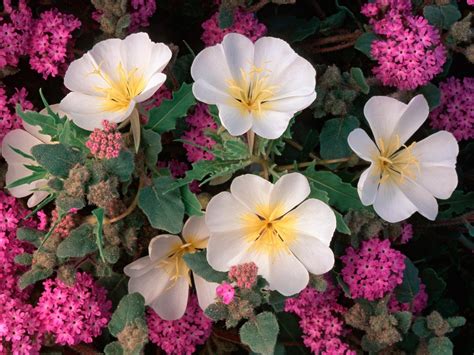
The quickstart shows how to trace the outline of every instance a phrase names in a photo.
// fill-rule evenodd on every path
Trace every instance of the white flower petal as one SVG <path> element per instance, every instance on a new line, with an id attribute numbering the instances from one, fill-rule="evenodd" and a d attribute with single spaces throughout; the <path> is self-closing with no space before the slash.
<path id="1" fill-rule="evenodd" d="M 12 164 L 23 164 L 38 165 L 34 161 L 23 156 L 15 152 L 12 148 L 18 149 L 27 154 L 31 156 L 31 148 L 36 145 L 42 144 L 44 143 L 26 131 L 21 129 L 16 129 L 7 133 L 4 138 L 2 142 L 2 154 L 7 163 Z M 29 176 L 32 172 L 29 170 Z"/>
<path id="2" fill-rule="evenodd" d="M 234 136 L 238 136 L 243 134 L 250 130 L 252 126 L 252 118 L 250 114 L 239 109 L 231 106 L 218 104 L 217 106 L 219 111 L 219 117 L 223 126 L 227 129 L 230 134 Z"/>
<path id="3" fill-rule="evenodd" d="M 135 278 L 143 275 L 149 271 L 153 268 L 155 263 L 151 260 L 149 256 L 148 255 L 143 257 L 142 257 L 125 266 L 124 270 L 124 274 L 130 277 Z"/>
<path id="4" fill-rule="evenodd" d="M 276 255 L 270 256 L 268 258 L 268 266 L 269 274 L 267 275 L 261 274 L 269 283 L 269 289 L 276 290 L 285 296 L 290 296 L 298 293 L 306 287 L 309 281 L 309 275 L 307 270 L 301 262 L 291 253 L 287 251 L 282 251 Z M 260 265 L 258 264 L 260 270 Z"/>
<path id="5" fill-rule="evenodd" d="M 221 192 L 212 198 L 208 204 L 205 216 L 206 224 L 211 234 L 217 232 L 225 232 L 239 230 L 243 228 L 242 216 L 243 216 L 250 211 L 228 192 Z"/>
<path id="6" fill-rule="evenodd" d="M 172 52 L 168 46 L 162 43 L 152 43 L 152 49 L 147 69 L 145 71 L 145 77 L 149 77 L 155 73 L 160 72 L 167 66 L 172 56 Z"/>
<path id="7" fill-rule="evenodd" d="M 45 191 L 35 191 L 28 200 L 27 202 L 27 206 L 28 208 L 32 208 L 39 204 L 41 202 L 47 197 L 49 196 L 49 192 Z M 47 183 L 47 180 L 43 179 L 35 181 L 36 186 L 39 183 Z"/>
<path id="8" fill-rule="evenodd" d="M 329 246 L 330 243 L 336 228 L 336 218 L 334 213 L 330 207 L 325 203 L 316 199 L 308 199 L 286 215 L 284 219 L 294 220 L 294 224 L 292 226 L 298 235 L 303 234 L 310 236 L 319 240 L 322 245 Z"/>
<path id="9" fill-rule="evenodd" d="M 128 289 L 129 294 L 135 292 L 139 293 L 144 297 L 145 301 L 145 305 L 149 305 L 156 301 L 160 295 L 165 289 L 169 281 L 169 275 L 163 270 L 159 268 L 151 268 L 150 270 L 139 276 L 129 278 Z"/>
<path id="10" fill-rule="evenodd" d="M 100 88 L 107 87 L 108 83 L 100 75 L 94 74 L 98 68 L 98 64 L 91 55 L 85 54 L 84 56 L 72 62 L 69 66 L 64 77 L 64 84 L 69 90 L 95 96 L 102 96 L 101 92 L 96 89 Z M 120 50 L 118 46 L 116 50 Z"/>
<path id="11" fill-rule="evenodd" d="M 272 80 L 277 80 L 280 74 L 286 70 L 296 59 L 298 56 L 288 43 L 278 38 L 270 37 L 262 37 L 256 41 L 254 46 L 254 62 L 256 67 L 261 68 L 266 68 L 272 75 Z"/>
<path id="12" fill-rule="evenodd" d="M 419 94 L 412 99 L 408 104 L 405 110 L 401 116 L 399 121 L 395 130 L 397 135 L 399 135 L 401 144 L 405 143 L 421 126 L 425 121 L 429 114 L 429 107 L 427 102 L 423 95 Z"/>
<path id="13" fill-rule="evenodd" d="M 379 216 L 388 222 L 393 223 L 399 222 L 411 216 L 417 209 L 413 203 L 409 200 L 396 184 L 389 180 L 388 180 L 381 184 L 380 184 L 374 204 L 374 209 Z"/>
<path id="14" fill-rule="evenodd" d="M 202 79 L 197 79 L 194 83 L 192 87 L 193 94 L 196 98 L 198 100 L 205 103 L 210 104 L 219 104 L 228 106 L 235 101 L 228 93 L 217 88 L 213 86 L 206 81 Z"/>
<path id="15" fill-rule="evenodd" d="M 139 75 L 144 75 L 144 69 L 147 68 L 150 63 L 153 42 L 150 39 L 147 33 L 142 32 L 131 34 L 121 41 L 120 51 L 122 64 L 127 73 L 137 69 Z"/>
<path id="16" fill-rule="evenodd" d="M 180 277 L 176 282 L 170 281 L 163 292 L 150 304 L 151 308 L 163 319 L 168 320 L 175 320 L 181 318 L 185 313 L 188 301 L 189 291 L 189 285 L 187 279 L 184 277 Z"/>
<path id="17" fill-rule="evenodd" d="M 150 242 L 148 248 L 149 252 L 149 256 L 152 261 L 155 262 L 168 256 L 171 251 L 177 248 L 183 244 L 181 240 L 178 236 L 174 235 L 166 234 L 162 234 L 164 235 L 159 235 L 153 238 Z"/>
<path id="18" fill-rule="evenodd" d="M 112 38 L 97 43 L 90 51 L 86 53 L 93 65 L 96 69 L 100 68 L 100 70 L 104 73 L 111 79 L 115 81 L 119 79 L 119 74 L 118 69 L 120 65 L 124 65 L 123 60 L 121 53 L 122 40 L 116 38 Z M 67 87 L 73 91 L 80 91 L 75 89 L 74 89 Z M 89 77 L 87 80 L 91 80 Z"/>
<path id="19" fill-rule="evenodd" d="M 376 173 L 375 168 L 372 163 L 372 165 L 362 173 L 359 179 L 357 188 L 360 199 L 363 205 L 368 206 L 373 204 L 376 198 L 380 180 L 380 176 Z"/>
<path id="20" fill-rule="evenodd" d="M 239 81 L 242 77 L 242 70 L 247 73 L 252 66 L 254 57 L 254 45 L 250 39 L 238 33 L 228 33 L 224 38 L 221 44 L 229 70 L 232 76 L 227 78 L 227 80 L 232 79 Z M 216 70 L 216 68 L 212 68 L 212 70 Z M 209 71 L 209 67 L 206 69 Z"/>
<path id="21" fill-rule="evenodd" d="M 26 131 L 38 139 L 43 143 L 47 144 L 51 143 L 52 138 L 48 135 L 45 135 L 40 133 L 41 127 L 28 124 L 28 123 L 24 121 L 22 122 L 24 130 Z"/>
<path id="22" fill-rule="evenodd" d="M 387 143 L 394 136 L 396 128 L 401 117 L 407 106 L 407 105 L 393 98 L 385 96 L 372 96 L 367 102 L 364 107 L 364 115 L 366 118 L 374 135 L 376 142 L 382 139 Z"/>
<path id="23" fill-rule="evenodd" d="M 298 259 L 310 273 L 317 275 L 323 274 L 329 271 L 333 268 L 335 259 L 332 251 L 329 246 L 322 243 L 319 238 L 310 235 L 304 234 L 298 234 L 297 239 L 290 244 L 290 249 Z"/>
<path id="24" fill-rule="evenodd" d="M 270 200 L 270 206 L 278 206 L 278 209 L 281 214 L 285 214 L 306 199 L 310 193 L 310 187 L 307 178 L 303 175 L 299 173 L 291 173 L 283 176 L 276 182 L 271 193 Z"/>
<path id="25" fill-rule="evenodd" d="M 348 136 L 348 143 L 352 150 L 361 158 L 367 161 L 373 161 L 375 157 L 379 155 L 379 151 L 377 147 L 374 143 L 369 137 L 365 131 L 359 128 L 354 129 Z"/>
<path id="26" fill-rule="evenodd" d="M 449 198 L 457 186 L 458 182 L 458 177 L 456 171 L 453 167 L 439 166 L 434 166 L 430 165 L 426 166 L 421 165 L 420 170 L 415 180 L 416 182 L 427 190 L 435 197 L 441 199 L 445 199 Z"/>
<path id="27" fill-rule="evenodd" d="M 399 184 L 399 188 L 412 203 L 416 208 L 418 212 L 430 220 L 434 220 L 438 213 L 438 205 L 436 200 L 431 193 L 424 188 L 413 181 L 409 178 L 405 178 L 403 182 Z"/>
<path id="28" fill-rule="evenodd" d="M 455 167 L 456 163 L 456 158 L 459 152 L 459 147 L 457 141 L 451 133 L 446 131 L 440 131 L 418 142 L 416 142 L 412 152 L 421 164 L 425 166 L 431 165 L 432 166 L 440 166 Z"/>
<path id="29" fill-rule="evenodd" d="M 228 67 L 222 45 L 219 44 L 214 46 L 206 48 L 197 55 L 191 66 L 191 76 L 195 82 L 202 81 L 224 93 L 228 93 L 228 80 L 232 78 L 232 76 Z M 196 97 L 201 100 L 197 95 Z"/>
<path id="30" fill-rule="evenodd" d="M 312 104 L 316 98 L 316 92 L 313 92 L 308 95 L 302 96 L 295 96 L 289 97 L 268 101 L 265 105 L 269 110 L 273 111 L 288 112 L 292 112 L 297 113 L 295 112 L 301 111 Z"/>
<path id="31" fill-rule="evenodd" d="M 251 211 L 255 212 L 264 206 L 269 205 L 270 194 L 273 187 L 273 184 L 259 176 L 252 174 L 246 174 L 237 177 L 233 180 L 230 189 L 233 197 L 243 204 Z"/>
<path id="32" fill-rule="evenodd" d="M 193 273 L 194 280 L 198 302 L 203 312 L 208 306 L 216 301 L 216 289 L 220 284 L 209 282 L 198 275 Z"/>
<path id="33" fill-rule="evenodd" d="M 205 216 L 191 216 L 185 223 L 182 231 L 182 235 L 185 241 L 189 243 L 193 243 L 193 246 L 197 248 L 206 248 L 210 232 L 205 222 Z"/>
<path id="34" fill-rule="evenodd" d="M 291 64 L 283 70 L 272 80 L 277 88 L 276 89 L 275 99 L 298 96 L 306 96 L 315 92 L 316 80 L 316 72 L 313 66 L 305 59 L 299 56 L 298 55 Z"/>
<path id="35" fill-rule="evenodd" d="M 231 266 L 240 264 L 245 262 L 252 261 L 248 253 L 251 249 L 251 244 L 245 241 L 245 237 L 246 233 L 244 229 L 239 230 L 230 230 L 227 232 L 218 232 L 212 233 L 208 243 L 207 252 L 207 261 L 212 268 L 218 271 L 228 271 Z"/>
<path id="36" fill-rule="evenodd" d="M 162 73 L 156 73 L 152 75 L 143 91 L 137 96 L 135 97 L 134 101 L 137 103 L 143 102 L 153 96 L 157 90 L 161 87 L 166 80 L 166 75 Z"/>
<path id="37" fill-rule="evenodd" d="M 254 115 L 252 127 L 253 131 L 258 135 L 264 138 L 269 139 L 275 139 L 280 137 L 284 133 L 288 126 L 290 121 L 294 115 L 294 112 L 283 112 L 264 110 L 257 116 Z"/>

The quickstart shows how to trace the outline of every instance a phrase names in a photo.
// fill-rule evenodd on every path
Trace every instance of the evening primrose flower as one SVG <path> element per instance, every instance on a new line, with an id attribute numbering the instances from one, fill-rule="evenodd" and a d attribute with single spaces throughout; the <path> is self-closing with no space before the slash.
<path id="1" fill-rule="evenodd" d="M 219 271 L 228 271 L 231 266 L 248 262 L 253 262 L 257 265 L 259 274 L 267 280 L 270 288 L 276 290 L 286 296 L 296 294 L 307 286 L 309 279 L 309 272 L 317 275 L 324 274 L 334 266 L 334 255 L 329 245 L 336 227 L 336 218 L 331 208 L 320 200 L 312 199 L 305 200 L 310 193 L 310 187 L 306 177 L 298 173 L 291 173 L 283 176 L 274 184 L 258 176 L 250 174 L 240 176 L 234 179 L 228 192 L 222 192 L 211 199 L 207 207 L 206 222 L 210 232 L 207 254 L 207 259 L 211 267 Z"/>
<path id="2" fill-rule="evenodd" d="M 151 97 L 166 80 L 166 75 L 161 72 L 169 61 L 172 55 L 171 51 L 165 44 L 152 42 L 146 33 L 137 33 L 130 35 L 123 40 L 114 38 L 101 41 L 79 59 L 72 62 L 66 72 L 64 79 L 65 86 L 72 91 L 61 102 L 61 109 L 67 112 L 76 125 L 90 131 L 102 127 L 102 121 L 106 120 L 115 123 L 124 121 L 131 115 L 137 103 L 143 102 Z"/>
<path id="3" fill-rule="evenodd" d="M 284 41 L 278 38 L 262 37 L 254 43 L 245 36 L 236 33 L 226 34 L 221 44 L 206 48 L 197 55 L 191 67 L 191 74 L 195 82 L 193 86 L 193 94 L 199 100 L 208 104 L 213 104 L 217 105 L 221 122 L 231 135 L 237 136 L 252 130 L 259 136 L 269 139 L 275 139 L 281 136 L 288 126 L 289 122 L 296 112 L 300 111 L 309 106 L 316 99 L 315 84 L 316 71 L 309 62 L 295 53 L 293 49 Z"/>
<path id="4" fill-rule="evenodd" d="M 370 167 L 362 173 L 358 183 L 358 192 L 363 205 L 373 205 L 377 214 L 385 220 L 392 223 L 402 221 L 417 211 L 430 220 L 434 220 L 438 212 L 438 206 L 435 198 L 446 199 L 450 197 L 458 182 L 455 166 L 459 150 L 457 142 L 453 135 L 446 131 L 440 131 L 420 141 L 406 145 L 407 140 L 412 136 L 428 117 L 429 109 L 426 99 L 420 94 L 406 104 L 389 97 L 379 96 L 372 97 L 364 106 L 364 114 L 374 135 L 375 144 L 363 129 L 356 129 L 349 134 L 348 142 L 353 151 L 361 158 L 371 163 Z"/>
<path id="5" fill-rule="evenodd" d="M 182 257 L 188 253 L 193 253 L 200 249 L 206 248 L 209 234 L 203 217 L 191 216 L 185 224 L 182 233 L 184 241 L 178 236 L 165 234 L 154 237 L 149 244 L 149 255 L 135 261 L 125 267 L 124 272 L 130 279 L 128 285 L 129 293 L 138 292 L 145 298 L 145 304 L 150 306 L 160 317 L 166 320 L 174 320 L 182 317 L 185 312 L 188 301 L 189 289 L 191 285 L 190 270 Z M 218 284 L 208 282 L 193 272 L 193 277 L 200 307 L 205 310 L 209 304 L 214 302 L 216 288 Z"/>

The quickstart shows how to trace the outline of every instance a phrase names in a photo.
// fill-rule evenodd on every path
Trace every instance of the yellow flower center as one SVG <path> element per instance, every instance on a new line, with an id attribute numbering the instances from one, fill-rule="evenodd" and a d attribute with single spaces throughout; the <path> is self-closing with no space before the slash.
<path id="1" fill-rule="evenodd" d="M 250 250 L 274 256 L 282 251 L 289 252 L 289 246 L 296 238 L 295 228 L 296 218 L 287 214 L 283 214 L 283 209 L 279 206 L 260 206 L 255 213 L 247 213 L 242 217 L 246 230 L 245 241 L 251 244 Z"/>
<path id="2" fill-rule="evenodd" d="M 240 71 L 241 75 L 238 80 L 232 79 L 227 80 L 230 97 L 231 95 L 233 99 L 231 103 L 245 113 L 251 113 L 258 115 L 262 113 L 262 111 L 269 109 L 271 105 L 269 101 L 274 97 L 278 86 L 268 84 L 270 76 L 268 70 L 262 67 L 252 66 L 250 70 L 246 71 L 241 68 Z"/>
<path id="3" fill-rule="evenodd" d="M 101 70 L 100 66 L 91 73 L 97 75 L 108 85 L 105 87 L 97 87 L 96 90 L 104 96 L 103 109 L 109 112 L 125 111 L 129 106 L 131 101 L 143 91 L 146 85 L 146 81 L 141 73 L 140 75 L 137 67 L 127 72 L 120 62 L 117 68 L 117 79 L 114 79 Z"/>
<path id="4" fill-rule="evenodd" d="M 416 143 L 414 142 L 409 146 L 402 146 L 400 149 L 400 139 L 397 134 L 394 139 L 387 143 L 381 137 L 378 141 L 379 153 L 375 158 L 375 173 L 380 176 L 380 182 L 383 183 L 391 179 L 398 179 L 398 183 L 403 183 L 407 177 L 411 179 L 415 179 L 419 168 L 419 161 L 412 152 Z"/>
<path id="5" fill-rule="evenodd" d="M 172 282 L 171 287 L 177 282 L 179 278 L 184 277 L 186 278 L 190 286 L 191 286 L 190 270 L 183 258 L 184 255 L 189 253 L 193 254 L 198 250 L 194 244 L 195 243 L 184 243 L 176 246 L 170 251 L 165 259 L 159 261 L 156 266 L 164 269 L 168 274 Z"/>

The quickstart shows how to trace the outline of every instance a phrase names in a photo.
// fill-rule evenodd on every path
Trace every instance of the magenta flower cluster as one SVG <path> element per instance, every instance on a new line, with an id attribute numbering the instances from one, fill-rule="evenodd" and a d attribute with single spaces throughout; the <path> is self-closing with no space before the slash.
<path id="1" fill-rule="evenodd" d="M 230 27 L 223 29 L 219 27 L 219 12 L 215 13 L 211 18 L 205 21 L 202 25 L 204 31 L 201 37 L 201 39 L 206 46 L 211 46 L 221 42 L 226 34 L 231 33 L 237 33 L 245 35 L 253 41 L 255 41 L 266 34 L 267 30 L 266 26 L 258 21 L 253 13 L 249 13 L 238 7 L 234 12 L 233 23 Z"/>
<path id="2" fill-rule="evenodd" d="M 80 21 L 71 15 L 64 14 L 55 9 L 43 12 L 38 19 L 33 18 L 32 11 L 27 5 L 25 0 L 20 0 L 17 8 L 12 7 L 10 0 L 4 0 L 4 11 L 8 16 L 0 20 L 0 69 L 10 66 L 16 67 L 21 56 L 29 56 L 29 62 L 32 69 L 43 75 L 44 80 L 50 76 L 55 76 L 64 71 L 68 57 L 71 57 L 71 33 L 80 27 Z"/>
<path id="3" fill-rule="evenodd" d="M 190 355 L 194 353 L 198 345 L 204 344 L 211 334 L 212 328 L 212 323 L 210 319 L 205 316 L 198 304 L 196 296 L 191 294 L 186 311 L 183 317 L 177 320 L 171 321 L 161 319 L 150 307 L 147 312 L 147 322 L 150 340 L 164 350 L 166 354 L 185 355 Z"/>
<path id="4" fill-rule="evenodd" d="M 439 84 L 441 91 L 441 103 L 430 115 L 430 126 L 436 129 L 446 130 L 452 133 L 458 141 L 467 140 L 474 138 L 474 77 L 467 77 L 462 80 L 452 77 Z"/>
<path id="5" fill-rule="evenodd" d="M 388 303 L 388 307 L 391 312 L 408 311 L 412 312 L 413 314 L 418 315 L 427 307 L 428 299 L 428 295 L 426 291 L 426 285 L 420 282 L 420 287 L 418 292 L 415 297 L 411 303 L 401 303 L 396 299 L 396 295 L 393 293 Z"/>
<path id="6" fill-rule="evenodd" d="M 99 159 L 110 159 L 118 157 L 122 148 L 123 142 L 122 136 L 120 132 L 116 131 L 117 125 L 106 120 L 102 121 L 103 130 L 96 128 L 90 135 L 88 140 L 85 145 L 90 150 L 92 155 Z"/>
<path id="7" fill-rule="evenodd" d="M 410 90 L 426 84 L 441 72 L 446 59 L 446 50 L 441 41 L 439 31 L 434 27 L 423 17 L 412 15 L 411 0 L 377 0 L 363 6 L 361 12 L 370 19 L 369 21 L 373 28 L 374 33 L 380 38 L 372 42 L 371 55 L 379 63 L 373 70 L 374 75 L 386 86 L 392 86 L 402 90 Z"/>
<path id="8" fill-rule="evenodd" d="M 213 154 L 198 147 L 201 146 L 210 149 L 214 146 L 216 142 L 205 134 L 206 130 L 217 130 L 217 124 L 209 113 L 209 109 L 207 105 L 199 102 L 195 107 L 194 112 L 186 118 L 186 123 L 188 124 L 189 130 L 185 131 L 182 137 L 183 140 L 193 143 L 193 145 L 189 144 L 184 144 L 184 147 L 187 153 L 187 158 L 190 163 L 202 160 L 213 160 L 214 158 Z"/>
<path id="9" fill-rule="evenodd" d="M 370 301 L 382 298 L 388 293 L 394 290 L 396 286 L 402 283 L 403 279 L 403 272 L 405 268 L 405 256 L 397 250 L 391 248 L 389 240 L 383 240 L 374 238 L 367 241 L 363 241 L 359 249 L 355 249 L 351 247 L 346 249 L 346 254 L 341 259 L 344 265 L 341 274 L 344 281 L 349 287 L 350 293 L 353 298 L 364 298 Z"/>
<path id="10" fill-rule="evenodd" d="M 295 313 L 300 319 L 299 324 L 303 333 L 303 340 L 306 347 L 310 349 L 313 354 L 326 354 L 355 355 L 356 353 L 349 348 L 348 344 L 344 343 L 341 338 L 346 335 L 348 331 L 344 326 L 342 315 L 346 312 L 346 308 L 336 302 L 340 292 L 332 282 L 328 281 L 328 289 L 323 293 L 319 292 L 313 288 L 309 287 L 305 288 L 297 297 L 287 299 L 285 303 L 285 311 Z"/>
<path id="11" fill-rule="evenodd" d="M 131 8 L 130 15 L 130 19 L 129 32 L 136 32 L 139 28 L 143 27 L 147 27 L 150 25 L 149 18 L 155 13 L 156 9 L 156 0 L 131 0 L 130 3 Z"/>
<path id="12" fill-rule="evenodd" d="M 16 105 L 19 103 L 23 110 L 29 110 L 33 109 L 33 104 L 27 100 L 28 91 L 24 88 L 19 89 L 21 90 L 16 89 L 15 93 L 9 98 L 4 88 L 0 87 L 0 146 L 2 142 L 4 137 L 9 131 L 23 127 L 21 118 L 15 113 Z"/>
<path id="13" fill-rule="evenodd" d="M 413 235 L 413 228 L 412 224 L 408 223 L 403 223 L 402 226 L 400 237 L 399 236 L 401 245 L 402 244 L 405 244 L 412 239 Z"/>
<path id="14" fill-rule="evenodd" d="M 112 304 L 107 298 L 107 292 L 104 288 L 96 284 L 92 276 L 86 273 L 77 272 L 74 285 L 69 286 L 57 278 L 53 280 L 49 279 L 43 283 L 44 289 L 36 307 L 38 313 L 38 317 L 42 324 L 44 331 L 51 333 L 55 338 L 56 343 L 62 345 L 75 345 L 82 342 L 87 343 L 91 343 L 95 337 L 101 334 L 103 328 L 106 327 L 110 318 L 110 312 Z"/>

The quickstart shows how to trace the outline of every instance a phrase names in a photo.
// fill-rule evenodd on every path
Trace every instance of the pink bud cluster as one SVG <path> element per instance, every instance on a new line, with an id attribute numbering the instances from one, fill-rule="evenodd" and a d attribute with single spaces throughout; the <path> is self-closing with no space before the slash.
<path id="1" fill-rule="evenodd" d="M 348 345 L 341 340 L 349 331 L 344 326 L 342 315 L 348 310 L 337 302 L 340 291 L 334 286 L 332 282 L 328 281 L 328 289 L 323 293 L 319 292 L 313 288 L 308 287 L 302 291 L 297 297 L 287 299 L 285 303 L 285 311 L 295 313 L 300 319 L 299 324 L 303 333 L 303 340 L 306 347 L 310 349 L 313 354 L 330 354 L 353 355 L 357 354 L 350 349 Z"/>
<path id="2" fill-rule="evenodd" d="M 228 276 L 230 280 L 235 282 L 239 288 L 244 288 L 249 289 L 253 287 L 257 282 L 258 268 L 256 264 L 252 262 L 246 263 L 234 266 L 231 267 L 228 273 Z"/>
<path id="3" fill-rule="evenodd" d="M 67 285 L 58 278 L 46 280 L 43 284 L 44 290 L 37 304 L 36 309 L 40 321 L 44 330 L 54 335 L 56 343 L 62 345 L 75 345 L 82 342 L 87 343 L 91 343 L 94 337 L 100 335 L 104 327 L 106 327 L 110 318 L 110 312 L 112 304 L 107 298 L 107 291 L 103 287 L 96 284 L 92 276 L 86 273 L 77 272 L 75 282 L 71 287 Z"/>
<path id="4" fill-rule="evenodd" d="M 373 40 L 371 48 L 371 55 L 379 63 L 372 71 L 384 85 L 397 87 L 402 90 L 411 90 L 426 84 L 441 72 L 446 59 L 446 50 L 441 41 L 439 30 L 429 24 L 425 18 L 412 15 L 411 0 L 377 0 L 363 6 L 361 12 L 367 16 L 375 34 L 377 34 L 379 39 Z"/>
<path id="5" fill-rule="evenodd" d="M 266 34 L 267 30 L 266 26 L 258 21 L 254 14 L 246 12 L 244 9 L 238 8 L 234 10 L 233 23 L 230 27 L 223 29 L 219 27 L 219 12 L 215 13 L 211 18 L 205 21 L 202 25 L 204 31 L 201 37 L 201 39 L 206 46 L 211 46 L 221 42 L 226 34 L 231 33 L 237 33 L 245 35 L 253 41 L 255 41 Z"/>
<path id="6" fill-rule="evenodd" d="M 216 288 L 216 294 L 221 301 L 226 305 L 230 304 L 233 300 L 235 295 L 235 291 L 232 285 L 224 281 Z"/>
<path id="7" fill-rule="evenodd" d="M 70 213 L 63 217 L 62 219 L 54 229 L 53 233 L 58 236 L 62 238 L 67 238 L 72 230 L 75 228 L 77 224 L 74 215 L 75 211 L 72 211 L 72 213 Z M 53 226 L 58 219 L 58 214 L 57 210 L 53 210 L 51 223 Z"/>
<path id="8" fill-rule="evenodd" d="M 0 32 L 0 69 L 9 66 L 17 66 L 20 56 L 29 56 L 29 60 L 31 68 L 41 74 L 45 79 L 50 76 L 54 77 L 65 70 L 66 61 L 71 58 L 71 33 L 82 25 L 80 21 L 73 16 L 64 14 L 55 9 L 43 12 L 38 19 L 34 19 L 31 10 L 27 5 L 25 0 L 20 0 L 16 9 L 12 7 L 10 0 L 4 0 L 4 11 L 8 16 L 0 20 L 1 31 Z"/>
<path id="9" fill-rule="evenodd" d="M 382 298 L 387 293 L 393 291 L 396 286 L 402 283 L 405 266 L 405 256 L 397 250 L 391 248 L 389 240 L 382 240 L 377 238 L 373 238 L 368 241 L 363 241 L 359 249 L 355 249 L 351 247 L 346 249 L 346 254 L 341 257 L 344 266 L 341 272 L 342 278 L 349 288 L 352 298 L 364 298 L 370 301 Z"/>
<path id="10" fill-rule="evenodd" d="M 191 295 L 186 311 L 182 318 L 172 321 L 162 320 L 150 307 L 147 312 L 147 322 L 149 334 L 149 338 L 153 343 L 157 345 L 167 354 L 186 355 L 190 355 L 194 353 L 198 345 L 204 344 L 211 334 L 212 328 L 212 323 L 210 319 L 205 316 L 198 304 L 196 296 Z"/>
<path id="11" fill-rule="evenodd" d="M 451 77 L 439 85 L 441 92 L 441 103 L 430 115 L 430 126 L 436 129 L 446 130 L 452 133 L 458 141 L 467 140 L 474 138 L 474 77 L 466 77 L 462 79 Z"/>
<path id="12" fill-rule="evenodd" d="M 206 130 L 217 130 L 217 125 L 209 112 L 208 105 L 199 102 L 195 107 L 194 112 L 186 118 L 186 122 L 189 126 L 189 130 L 185 131 L 181 139 L 194 143 L 196 145 L 184 144 L 184 147 L 187 153 L 187 158 L 191 163 L 202 160 L 213 160 L 214 158 L 213 154 L 207 151 L 201 149 L 194 145 L 202 146 L 210 150 L 216 143 L 213 139 L 205 135 Z"/>
<path id="13" fill-rule="evenodd" d="M 90 150 L 92 155 L 99 159 L 110 159 L 118 157 L 123 145 L 123 140 L 122 136 L 120 132 L 116 131 L 117 125 L 106 120 L 102 122 L 103 127 L 103 131 L 97 128 L 91 133 L 89 138 L 86 143 L 86 147 Z"/>
<path id="14" fill-rule="evenodd" d="M 16 89 L 15 93 L 9 98 L 4 88 L 0 86 L 0 146 L 2 142 L 4 137 L 9 131 L 23 127 L 21 118 L 15 113 L 17 103 L 18 105 L 19 103 L 23 110 L 29 110 L 33 109 L 33 104 L 27 100 L 28 91 L 24 88 L 19 89 L 21 90 Z"/>

